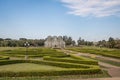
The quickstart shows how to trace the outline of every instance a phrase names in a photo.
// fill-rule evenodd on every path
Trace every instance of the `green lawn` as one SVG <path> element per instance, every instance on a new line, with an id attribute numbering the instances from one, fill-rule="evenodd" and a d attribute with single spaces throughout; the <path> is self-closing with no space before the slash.
<path id="1" fill-rule="evenodd" d="M 111 57 L 115 58 L 119 58 L 120 60 L 120 50 L 118 49 L 112 49 L 106 48 L 92 47 L 73 47 L 71 48 L 66 48 L 66 49 L 79 52 L 88 53 L 100 55 Z"/>
<path id="2" fill-rule="evenodd" d="M 64 70 L 65 68 L 58 67 L 46 65 L 37 64 L 29 63 L 17 63 L 19 64 L 14 64 L 4 65 L 0 66 L 0 72 L 7 72 L 5 71 L 10 72 L 26 72 L 37 71 L 42 72 L 45 71 L 43 72 L 48 71 L 53 71 L 60 70 Z"/>

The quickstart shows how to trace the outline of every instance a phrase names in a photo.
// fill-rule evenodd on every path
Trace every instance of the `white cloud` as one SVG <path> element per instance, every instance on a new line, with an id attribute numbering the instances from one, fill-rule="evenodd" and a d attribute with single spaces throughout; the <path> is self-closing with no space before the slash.
<path id="1" fill-rule="evenodd" d="M 62 3 L 65 3 L 63 4 L 71 10 L 67 13 L 76 15 L 81 16 L 93 16 L 100 17 L 109 16 L 113 15 L 118 16 L 120 15 L 120 0 L 61 0 Z"/>

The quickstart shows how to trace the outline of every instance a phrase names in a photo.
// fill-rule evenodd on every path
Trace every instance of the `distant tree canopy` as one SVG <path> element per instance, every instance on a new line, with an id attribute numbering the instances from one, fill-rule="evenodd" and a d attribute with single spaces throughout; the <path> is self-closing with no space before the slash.
<path id="1" fill-rule="evenodd" d="M 76 44 L 74 40 L 73 41 L 72 37 L 65 36 L 61 37 L 63 38 L 63 41 L 65 41 L 66 45 L 70 45 L 74 46 Z"/>
<path id="2" fill-rule="evenodd" d="M 107 40 L 109 41 L 104 40 L 98 41 L 96 46 L 105 47 L 112 48 L 116 48 L 120 49 L 120 39 L 115 39 L 111 37 Z"/>
<path id="3" fill-rule="evenodd" d="M 87 41 L 83 39 L 80 37 L 77 41 L 77 45 L 76 44 L 75 40 L 71 39 L 73 38 L 69 36 L 64 36 L 62 37 L 66 44 L 66 46 L 82 46 L 80 45 L 93 46 L 105 47 L 112 48 L 119 48 L 120 50 L 120 39 L 116 38 L 118 39 L 115 39 L 111 37 L 106 41 L 107 40 L 102 40 L 97 42 Z M 30 45 L 31 46 L 44 46 L 44 43 L 46 39 L 31 39 L 23 38 L 19 38 L 19 40 L 15 40 L 10 38 L 5 38 L 7 39 L 0 38 L 0 47 L 24 47 L 24 43 L 27 41 Z"/>
<path id="4" fill-rule="evenodd" d="M 44 41 L 46 40 L 42 39 L 31 39 L 21 38 L 18 40 L 8 39 L 4 39 L 0 38 L 0 46 L 3 47 L 24 47 L 24 43 L 27 41 L 30 45 L 31 46 L 43 46 L 44 45 Z"/>
<path id="5" fill-rule="evenodd" d="M 93 42 L 87 41 L 86 42 L 83 38 L 82 40 L 81 37 L 77 40 L 78 46 L 83 45 L 92 46 L 93 44 Z"/>

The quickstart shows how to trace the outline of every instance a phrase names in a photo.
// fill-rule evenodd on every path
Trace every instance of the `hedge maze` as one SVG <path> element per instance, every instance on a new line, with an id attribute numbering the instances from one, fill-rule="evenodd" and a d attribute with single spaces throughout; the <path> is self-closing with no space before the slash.
<path id="1" fill-rule="evenodd" d="M 32 60 L 34 59 L 30 60 L 32 59 L 24 60 L 9 60 L 9 57 L 5 56 L 4 57 L 0 57 L 0 66 L 5 65 L 15 64 L 22 63 L 30 63 L 35 64 L 46 65 L 59 67 L 64 69 L 49 71 L 31 71 L 23 72 L 25 71 L 20 72 L 19 70 L 19 72 L 15 71 L 17 72 L 3 71 L 5 70 L 1 71 L 0 72 L 0 77 L 19 77 L 34 76 L 53 76 L 68 75 L 79 75 L 94 74 L 102 74 L 102 72 L 99 66 L 97 61 L 87 58 L 79 56 L 77 56 L 74 54 L 67 55 L 63 55 L 63 52 L 61 56 L 60 54 L 58 58 L 58 54 L 56 57 L 53 53 L 53 56 L 52 53 L 49 55 L 43 54 L 45 55 L 41 57 L 44 59 L 40 60 Z M 58 52 L 55 54 L 59 53 L 61 52 Z"/>

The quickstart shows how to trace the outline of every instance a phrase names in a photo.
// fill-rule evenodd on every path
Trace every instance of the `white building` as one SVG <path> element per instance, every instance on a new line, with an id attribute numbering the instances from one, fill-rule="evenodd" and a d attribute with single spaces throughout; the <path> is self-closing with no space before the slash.
<path id="1" fill-rule="evenodd" d="M 51 37 L 53 36 L 48 36 L 44 44 L 45 44 L 45 47 L 52 48 L 65 48 L 65 43 L 60 35 L 58 38 L 57 36 L 55 36 Z"/>

